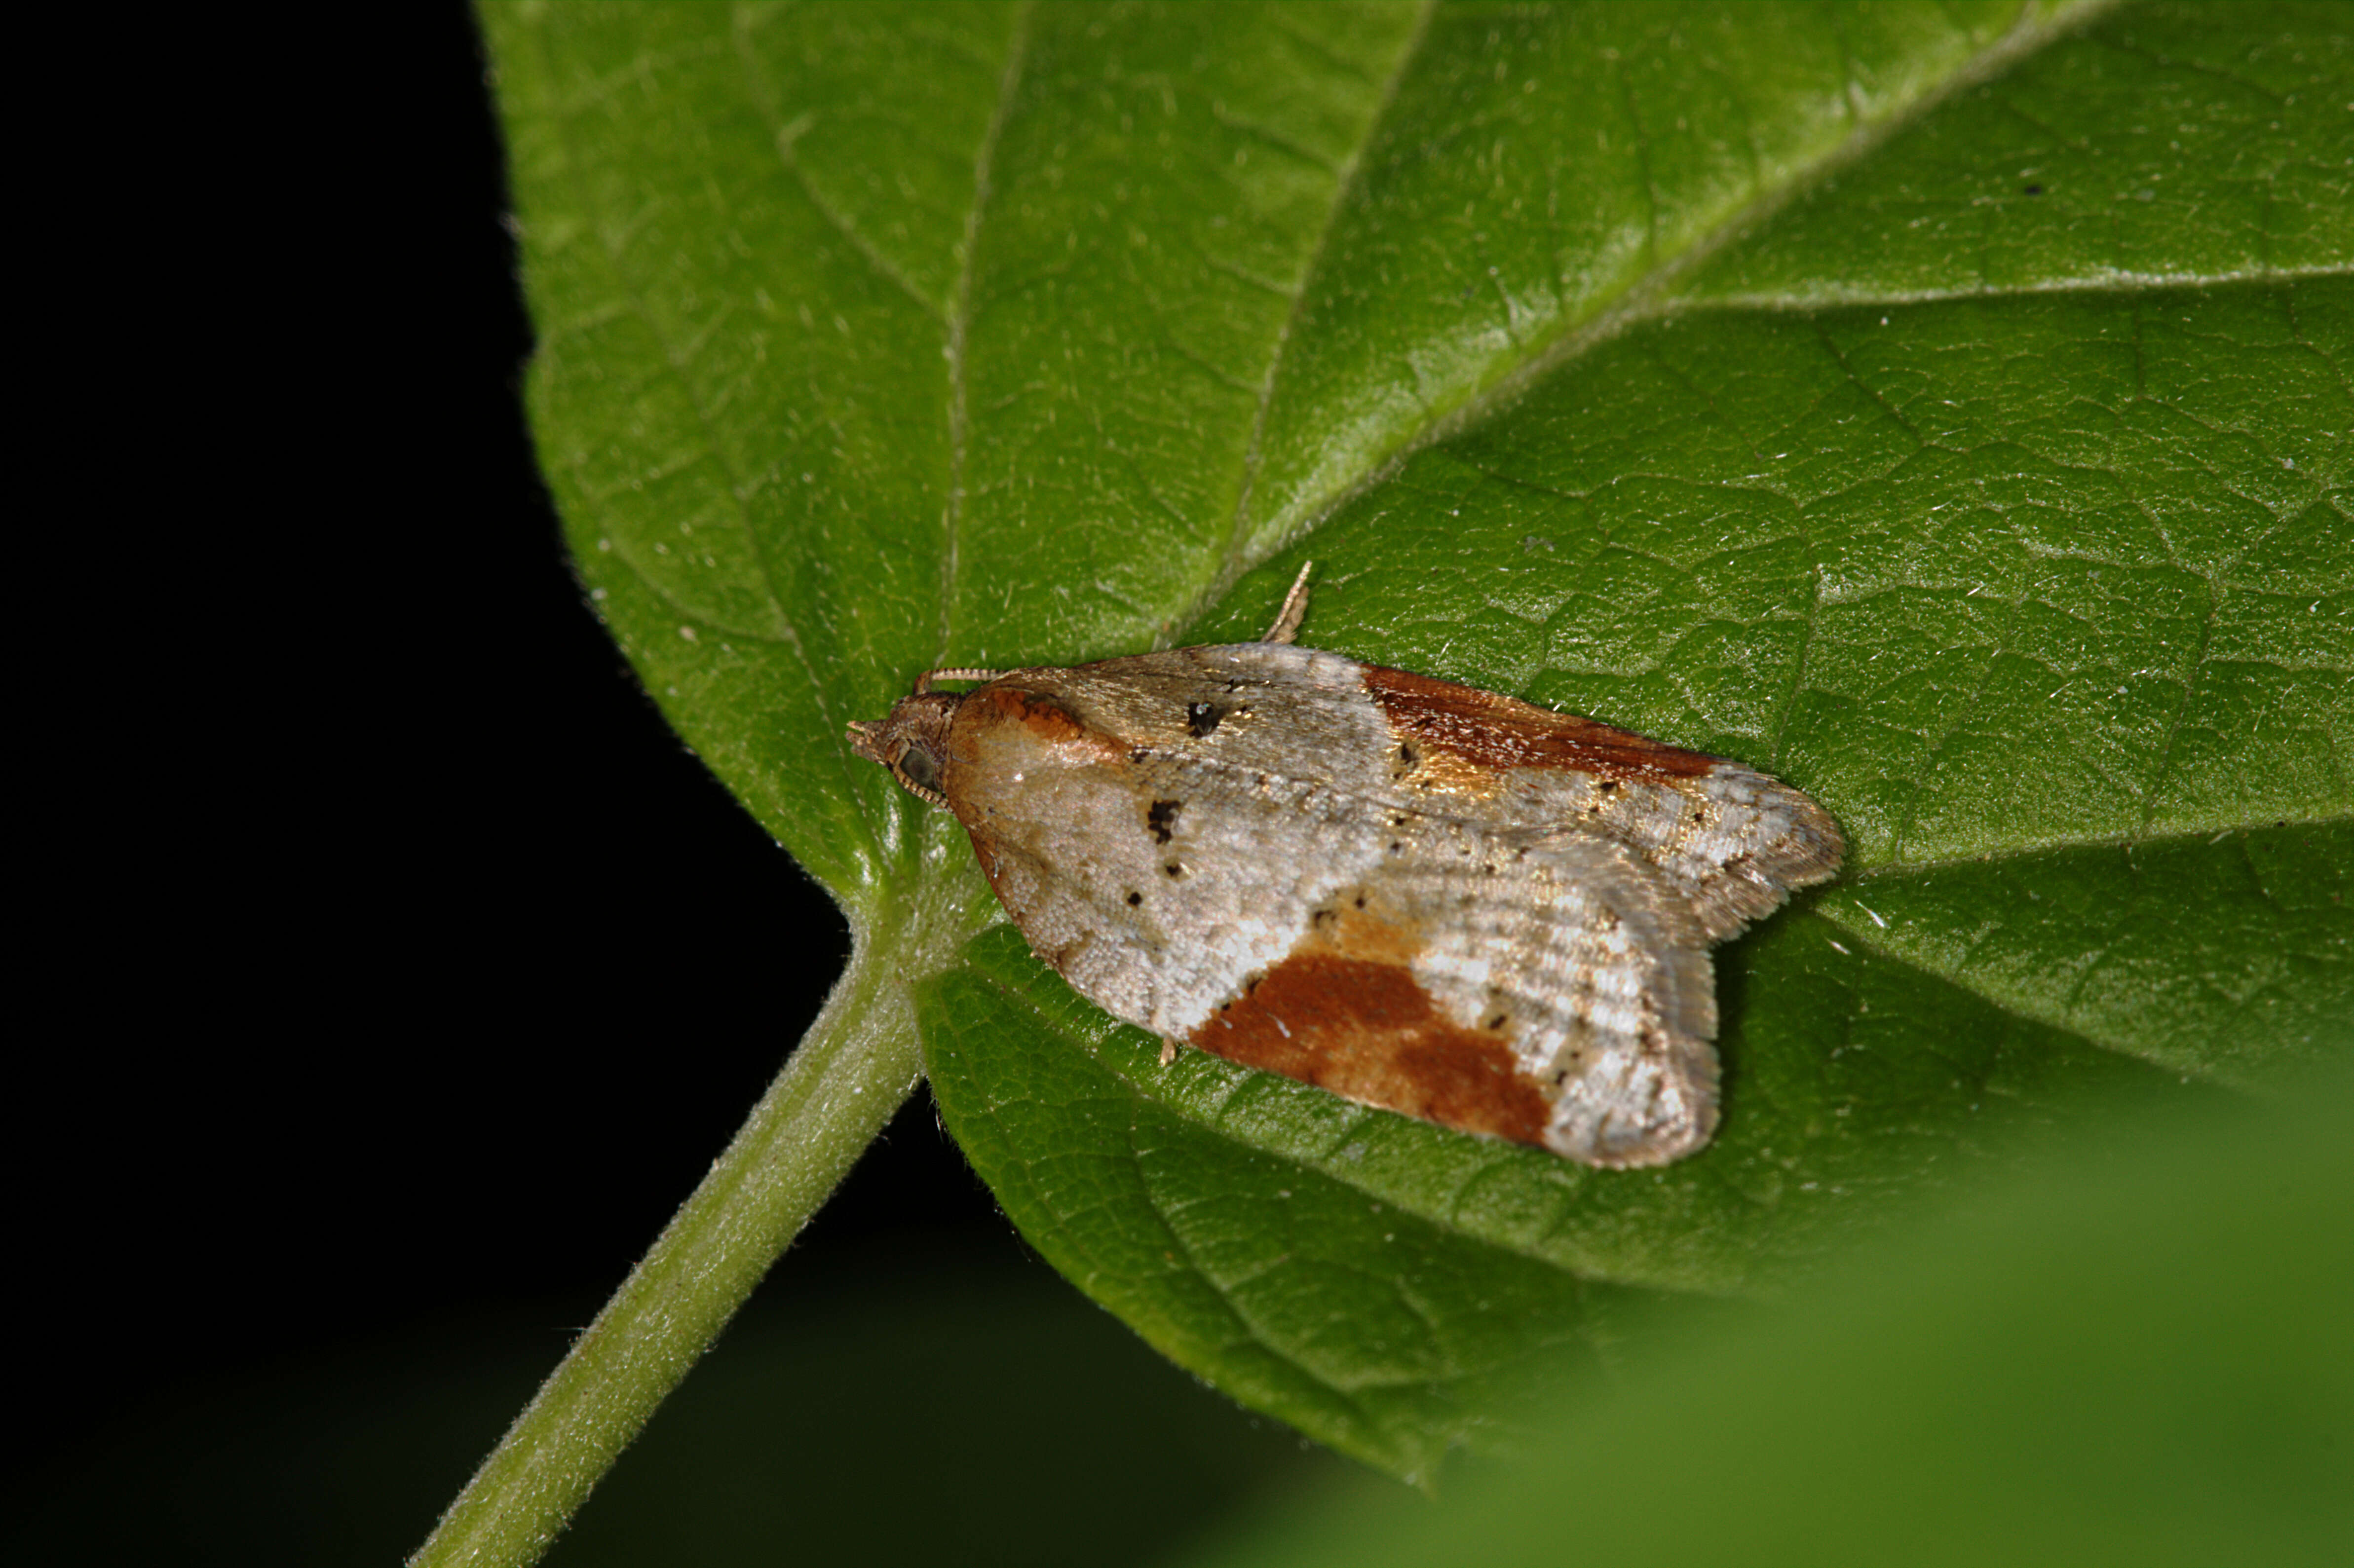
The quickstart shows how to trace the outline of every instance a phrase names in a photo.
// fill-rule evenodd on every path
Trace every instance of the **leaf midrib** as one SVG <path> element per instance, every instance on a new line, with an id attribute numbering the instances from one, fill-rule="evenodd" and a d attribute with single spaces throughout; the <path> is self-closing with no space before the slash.
<path id="1" fill-rule="evenodd" d="M 2211 842 L 2222 835 L 2283 826 L 2323 828 L 2354 825 L 2354 812 L 2302 816 L 2268 813 L 2262 818 L 2150 833 L 2132 833 L 2041 840 L 1976 853 L 1885 863 L 1852 871 L 1834 886 L 1849 889 L 1889 878 L 1999 863 L 2074 852 L 2107 849 L 2136 850 L 2196 842 Z"/>
<path id="2" fill-rule="evenodd" d="M 973 200 L 962 229 L 961 250 L 946 319 L 943 351 L 948 362 L 950 394 L 948 410 L 950 470 L 943 519 L 943 546 L 937 620 L 939 639 L 933 663 L 944 665 L 955 645 L 953 615 L 960 570 L 969 430 L 967 336 L 973 313 L 972 290 L 981 228 L 991 191 L 995 154 L 1013 101 L 1019 90 L 1029 51 L 1034 0 L 1020 0 L 1014 10 L 996 101 L 974 158 Z"/>
<path id="3" fill-rule="evenodd" d="M 1361 178 L 1366 151 L 1376 142 L 1406 74 L 1422 51 L 1437 0 L 1422 0 L 1414 28 L 1355 146 L 1347 154 L 1284 323 L 1273 340 L 1235 482 L 1236 509 L 1225 541 L 1199 575 L 1203 585 L 1183 608 L 1162 623 L 1164 644 L 1172 644 L 1215 608 L 1241 577 L 1315 529 L 1351 498 L 1378 482 L 1414 453 L 1480 419 L 1521 394 L 1530 380 L 1634 325 L 1673 308 L 1670 284 L 1828 174 L 1862 157 L 1964 89 L 2088 24 L 2122 0 L 2087 0 L 2041 19 L 2028 6 L 2009 29 L 1952 69 L 1943 80 L 1884 119 L 1861 126 L 1705 230 L 1672 256 L 1659 258 L 1618 293 L 1618 305 L 1564 318 L 1551 334 L 1529 339 L 1490 361 L 1487 389 L 1449 408 L 1428 411 L 1419 427 L 1405 433 L 1386 458 L 1331 486 L 1286 524 L 1252 528 L 1248 510 L 1264 459 L 1262 436 L 1293 327 L 1314 285 L 1333 231 Z M 962 524 L 962 326 L 970 314 L 972 268 L 980 247 L 991 157 L 1018 82 L 1033 11 L 1027 2 L 1019 8 L 1000 95 L 976 160 L 974 207 L 969 211 L 956 290 L 947 323 L 952 390 L 949 418 L 952 468 L 938 618 L 943 660 L 952 643 L 959 533 Z"/>
<path id="4" fill-rule="evenodd" d="M 1214 567 L 1204 576 L 1193 601 L 1175 624 L 1193 626 L 1246 570 L 1250 507 L 1264 457 L 1264 435 L 1287 352 L 1301 319 L 1335 230 L 1363 173 L 1365 150 L 1376 141 L 1383 123 L 1394 109 L 1399 88 L 1424 48 L 1437 0 L 1421 0 L 1410 32 L 1367 120 L 1362 139 L 1343 158 L 1334 181 L 1333 194 L 1302 267 L 1284 321 L 1275 335 L 1258 389 L 1226 542 Z"/>
<path id="5" fill-rule="evenodd" d="M 1172 624 L 1188 628 L 1218 604 L 1235 581 L 1276 554 L 1311 534 L 1347 503 L 1392 474 L 1414 454 L 1484 420 L 1522 396 L 1533 381 L 1639 324 L 1685 307 L 1672 289 L 1703 262 L 1829 175 L 1859 161 L 1964 90 L 2094 21 L 2124 0 L 2085 0 L 2039 20 L 2028 5 L 2009 30 L 1951 70 L 1944 79 L 1885 119 L 1864 124 L 1701 232 L 1677 253 L 1657 259 L 1617 293 L 1617 303 L 1563 317 L 1551 333 L 1523 340 L 1489 362 L 1486 387 L 1450 408 L 1426 410 L 1421 425 L 1402 436 L 1387 456 L 1293 508 L 1288 524 L 1279 513 L 1254 532 L 1263 545 L 1236 550 L 1198 601 Z M 1352 169 L 1362 166 L 1362 146 L 1351 154 Z M 1312 272 L 1303 282 L 1302 299 L 1315 282 Z M 1378 119 L 1368 123 L 1366 142 L 1373 141 Z M 1955 291 L 1975 297 L 1988 290 Z M 1808 308 L 1794 300 L 1789 309 Z"/>

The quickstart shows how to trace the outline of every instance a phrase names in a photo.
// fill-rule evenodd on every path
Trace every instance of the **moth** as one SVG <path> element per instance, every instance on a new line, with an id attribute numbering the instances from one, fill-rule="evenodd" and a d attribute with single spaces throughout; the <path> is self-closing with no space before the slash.
<path id="1" fill-rule="evenodd" d="M 920 799 L 958 817 L 1002 906 L 1038 955 L 1096 1006 L 1161 1038 L 1164 1066 L 1183 1043 L 1366 1104 L 1608 1168 L 1661 1165 L 1705 1145 L 1718 1120 L 1717 1012 L 1710 948 L 1836 871 L 1845 849 L 1837 825 L 1809 797 L 1746 767 L 1508 696 L 1293 644 L 1307 605 L 1305 567 L 1269 631 L 1257 642 L 1184 648 L 1065 668 L 931 670 L 884 720 L 849 726 L 851 745 Z M 981 683 L 962 694 L 933 689 L 939 682 Z"/>

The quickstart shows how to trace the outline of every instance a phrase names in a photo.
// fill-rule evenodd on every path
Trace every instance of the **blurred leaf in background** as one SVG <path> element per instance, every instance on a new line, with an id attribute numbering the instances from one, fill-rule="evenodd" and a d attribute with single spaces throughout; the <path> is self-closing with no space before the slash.
<path id="1" fill-rule="evenodd" d="M 539 344 L 529 394 L 544 465 L 599 610 L 680 734 L 850 913 L 877 996 L 917 1009 L 925 1065 L 948 1126 L 1037 1252 L 1187 1370 L 1349 1455 L 1426 1484 L 1447 1452 L 1537 1442 L 1551 1390 L 1596 1386 L 1694 1306 L 1756 1298 L 2040 1142 L 2077 1143 L 2127 1105 L 2258 1097 L 2354 1045 L 2346 877 L 2354 852 L 2354 524 L 2346 503 L 2354 319 L 2354 59 L 2342 7 L 1986 5 L 495 7 L 486 10 Z M 1669 1171 L 1605 1173 L 1380 1114 L 1193 1054 L 1164 1073 L 1152 1041 L 1080 1003 L 1002 926 L 960 836 L 842 745 L 929 665 L 1054 662 L 1254 635 L 1302 558 L 1320 563 L 1303 642 L 1565 707 L 1766 768 L 1816 795 L 1850 833 L 1849 876 L 1719 954 L 1726 1119 L 1712 1147 Z M 758 974 L 708 972 L 681 987 L 759 988 Z"/>
<path id="2" fill-rule="evenodd" d="M 1606 1563 L 2287 1564 L 2342 1562 L 2354 1529 L 2354 1351 L 2343 1326 L 2354 1288 L 2354 1097 L 2344 1081 L 2320 1085 L 2295 1113 L 2130 1116 L 2104 1144 L 1984 1192 L 1897 1242 L 1878 1244 L 1736 1332 L 1677 1337 L 1602 1398 L 1557 1411 L 1522 1463 L 1462 1476 L 1436 1507 L 1359 1482 L 1326 1482 L 1315 1502 L 1235 1527 L 1192 1561 L 1226 1565 Z"/>

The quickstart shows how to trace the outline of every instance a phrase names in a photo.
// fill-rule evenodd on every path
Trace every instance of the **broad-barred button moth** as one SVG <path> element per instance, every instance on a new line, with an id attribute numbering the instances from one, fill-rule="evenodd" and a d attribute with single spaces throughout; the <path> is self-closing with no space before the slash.
<path id="1" fill-rule="evenodd" d="M 882 721 L 851 726 L 854 747 L 963 824 L 996 895 L 1035 953 L 1097 1006 L 1163 1038 L 1165 1064 L 1182 1042 L 1373 1106 L 1610 1168 L 1664 1164 L 1705 1145 L 1717 1122 L 1717 1013 L 1710 948 L 1836 871 L 1845 849 L 1838 827 L 1808 796 L 1745 767 L 1500 694 L 1292 645 L 1305 603 L 1306 569 L 1260 642 L 1185 648 L 1066 668 L 931 671 Z M 982 682 L 961 694 L 932 689 L 942 680 Z"/>

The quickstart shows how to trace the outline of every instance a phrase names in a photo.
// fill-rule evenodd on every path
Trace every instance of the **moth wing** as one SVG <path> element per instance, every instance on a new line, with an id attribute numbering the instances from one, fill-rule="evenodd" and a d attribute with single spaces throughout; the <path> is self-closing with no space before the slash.
<path id="1" fill-rule="evenodd" d="M 1657 866 L 1609 837 L 1575 829 L 1469 836 L 1486 853 L 1437 853 L 1403 870 L 1397 889 L 1418 911 L 1423 947 L 1414 967 L 1445 1013 L 1506 1041 L 1522 1075 L 1540 1086 L 1550 1105 L 1542 1142 L 1557 1153 L 1589 1163 L 1616 1167 L 1663 1164 L 1704 1145 L 1716 1125 L 1719 1068 L 1712 1043 L 1718 1024 L 1709 938 L 1685 892 Z"/>
<path id="2" fill-rule="evenodd" d="M 1364 827 L 1318 783 L 1276 779 L 1166 756 L 1134 757 L 1118 751 L 1095 760 L 1023 768 L 1020 787 L 984 789 L 969 782 L 960 800 L 980 862 L 1007 911 L 1038 956 L 1060 970 L 1082 995 L 1119 1018 L 1164 1036 L 1188 1037 L 1240 980 L 1279 962 L 1310 926 L 1312 912 L 1370 860 Z"/>
<path id="3" fill-rule="evenodd" d="M 1680 884 L 1711 942 L 1724 940 L 1780 906 L 1794 889 L 1833 877 L 1844 854 L 1843 836 L 1827 812 L 1802 792 L 1737 763 L 1719 760 L 1706 774 L 1670 785 L 1625 787 L 1613 825 L 1621 838 Z"/>

